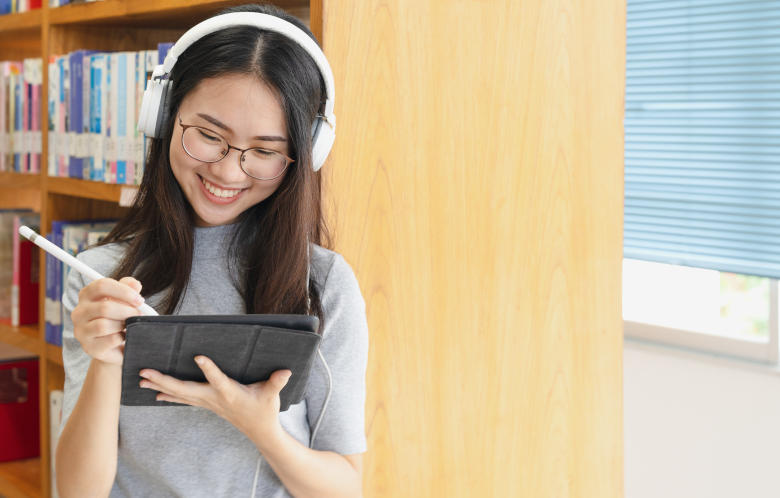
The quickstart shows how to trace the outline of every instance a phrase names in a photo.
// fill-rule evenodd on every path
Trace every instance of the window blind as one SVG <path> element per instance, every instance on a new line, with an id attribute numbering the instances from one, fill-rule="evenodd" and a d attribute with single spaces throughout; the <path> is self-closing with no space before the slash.
<path id="1" fill-rule="evenodd" d="M 624 257 L 636 259 L 770 277 L 780 279 L 780 1 L 731 1 L 701 0 L 627 1 L 627 59 L 625 137 L 625 198 Z"/>

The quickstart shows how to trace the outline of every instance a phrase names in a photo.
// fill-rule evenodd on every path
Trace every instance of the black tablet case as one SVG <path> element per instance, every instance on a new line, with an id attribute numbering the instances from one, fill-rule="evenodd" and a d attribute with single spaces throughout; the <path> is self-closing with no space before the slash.
<path id="1" fill-rule="evenodd" d="M 175 315 L 152 317 L 133 317 L 126 320 L 126 338 L 122 376 L 121 404 L 127 406 L 185 406 L 178 403 L 156 400 L 157 391 L 140 387 L 140 370 L 149 368 L 185 381 L 206 382 L 205 375 L 193 359 L 199 355 L 208 356 L 229 377 L 243 384 L 250 384 L 266 380 L 277 370 L 290 369 L 292 374 L 287 384 L 280 393 L 281 411 L 286 411 L 290 405 L 300 403 L 304 398 L 308 377 L 322 337 L 316 333 L 319 323 L 318 317 L 305 315 Z"/>

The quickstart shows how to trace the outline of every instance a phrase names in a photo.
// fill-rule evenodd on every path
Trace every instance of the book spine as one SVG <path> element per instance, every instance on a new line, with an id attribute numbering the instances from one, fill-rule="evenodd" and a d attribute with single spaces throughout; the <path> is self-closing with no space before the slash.
<path id="1" fill-rule="evenodd" d="M 21 171 L 21 161 L 22 143 L 21 126 L 22 110 L 21 105 L 22 99 L 21 78 L 21 74 L 17 72 L 13 76 L 14 98 L 14 104 L 13 108 L 14 116 L 14 125 L 13 129 L 14 135 L 14 171 L 19 172 Z"/>
<path id="2" fill-rule="evenodd" d="M 109 111 L 108 113 L 110 91 L 109 93 L 110 54 L 103 54 L 101 57 L 101 73 L 99 93 L 100 93 L 100 117 L 101 123 L 99 141 L 102 171 L 101 176 L 101 180 L 105 182 L 108 181 L 107 166 L 109 160 L 107 154 L 108 144 Z"/>
<path id="3" fill-rule="evenodd" d="M 158 49 L 157 47 L 158 56 L 158 60 L 157 64 L 162 65 L 169 52 L 175 43 L 167 42 L 165 43 L 158 43 Z"/>
<path id="4" fill-rule="evenodd" d="M 140 185 L 143 177 L 144 168 L 143 145 L 143 134 L 138 131 L 138 119 L 143 98 L 146 72 L 145 68 L 146 60 L 146 55 L 145 50 L 137 53 L 136 88 L 136 107 L 133 115 L 134 119 L 134 144 L 135 172 L 134 185 Z"/>
<path id="5" fill-rule="evenodd" d="M 30 106 L 31 87 L 30 80 L 32 73 L 29 59 L 24 61 L 24 69 L 21 82 L 21 106 L 22 110 L 21 125 L 21 136 L 22 142 L 20 171 L 24 173 L 30 172 L 30 154 L 31 150 L 30 143 L 30 117 L 31 113 Z"/>
<path id="6" fill-rule="evenodd" d="M 48 64 L 48 100 L 47 104 L 48 120 L 47 174 L 51 177 L 57 176 L 58 170 L 57 166 L 58 156 L 58 135 L 57 128 L 58 118 L 57 114 L 58 104 L 59 90 L 58 86 L 59 82 L 57 60 L 57 56 L 50 56 Z"/>
<path id="7" fill-rule="evenodd" d="M 83 73 L 82 80 L 82 88 L 81 109 L 82 121 L 80 131 L 82 136 L 80 141 L 81 149 L 78 154 L 82 164 L 82 179 L 89 179 L 92 177 L 90 167 L 90 152 L 92 149 L 90 127 L 91 121 L 91 117 L 90 113 L 91 109 L 90 102 L 91 89 L 92 85 L 91 76 L 92 67 L 91 62 L 91 55 L 84 55 L 82 66 Z"/>
<path id="8" fill-rule="evenodd" d="M 62 299 L 64 287 L 63 284 L 63 263 L 57 259 L 54 264 L 54 276 L 55 296 L 53 314 L 53 328 L 52 335 L 56 345 L 62 346 L 62 334 L 63 312 Z M 62 248 L 63 240 L 62 227 L 60 223 L 53 223 L 54 242 L 57 247 Z"/>
<path id="9" fill-rule="evenodd" d="M 54 344 L 52 335 L 53 331 L 53 318 L 54 280 L 54 261 L 57 259 L 48 253 L 45 253 L 45 302 L 44 306 L 45 328 L 45 342 Z M 53 233 L 46 233 L 46 239 L 53 243 Z"/>
<path id="10" fill-rule="evenodd" d="M 32 89 L 32 113 L 31 117 L 32 145 L 31 157 L 32 161 L 31 168 L 31 172 L 36 173 L 40 173 L 41 154 L 41 144 L 42 138 L 40 118 L 41 114 L 41 90 L 42 80 L 40 59 L 35 59 L 33 64 L 34 78 Z"/>
<path id="11" fill-rule="evenodd" d="M 67 56 L 59 56 L 57 59 L 57 76 L 59 80 L 59 93 L 57 105 L 57 152 L 58 176 L 63 177 L 67 176 L 66 160 L 67 158 L 67 127 L 66 123 L 67 117 L 67 108 L 66 104 L 67 100 L 66 76 L 66 66 Z"/>
<path id="12" fill-rule="evenodd" d="M 127 108 L 127 54 L 122 52 L 119 56 L 117 106 L 117 178 L 116 183 L 121 184 L 126 184 L 126 158 L 127 120 L 126 116 Z"/>
<path id="13" fill-rule="evenodd" d="M 110 175 L 109 183 L 117 184 L 117 159 L 119 119 L 118 115 L 119 109 L 119 70 L 120 66 L 119 61 L 119 54 L 111 54 L 111 68 L 110 75 L 111 79 L 110 94 L 110 123 L 111 121 L 109 153 L 111 158 Z"/>
<path id="14" fill-rule="evenodd" d="M 126 110 L 125 114 L 126 124 L 125 166 L 125 184 L 132 185 L 135 181 L 135 147 L 136 129 L 135 122 L 137 66 L 137 52 L 127 52 Z"/>
<path id="15" fill-rule="evenodd" d="M 7 141 L 6 112 L 6 103 L 7 99 L 6 90 L 6 84 L 7 80 L 6 73 L 6 62 L 0 62 L 0 171 L 6 171 L 6 163 L 5 159 L 7 152 Z M 0 13 L 2 8 L 0 5 Z"/>
<path id="16" fill-rule="evenodd" d="M 104 99 L 105 75 L 105 54 L 99 54 L 96 61 L 97 63 L 95 75 L 96 81 L 93 89 L 95 97 L 95 105 L 93 109 L 94 115 L 94 152 L 96 159 L 95 171 L 96 175 L 94 179 L 97 181 L 104 181 L 103 174 L 105 170 L 103 153 L 104 149 L 103 141 L 105 124 L 105 103 Z"/>
<path id="17" fill-rule="evenodd" d="M 17 327 L 20 325 L 20 289 L 21 273 L 20 236 L 19 231 L 20 225 L 18 216 L 15 216 L 13 222 L 12 245 L 12 278 L 11 301 L 11 320 L 12 326 Z"/>
<path id="18" fill-rule="evenodd" d="M 62 412 L 64 397 L 64 391 L 60 390 L 52 390 L 49 394 L 49 410 L 50 432 L 50 457 L 51 483 L 56 483 L 55 459 L 56 449 L 58 443 L 60 428 L 62 417 Z M 51 494 L 52 498 L 59 498 L 56 488 L 56 486 L 52 486 Z"/>
<path id="19" fill-rule="evenodd" d="M 80 84 L 83 78 L 83 73 L 82 62 L 83 52 L 77 51 L 69 54 L 70 91 L 69 120 L 69 172 L 68 176 L 74 178 L 81 178 L 81 163 L 78 159 L 78 146 L 77 142 L 81 127 L 81 100 L 82 93 Z"/>

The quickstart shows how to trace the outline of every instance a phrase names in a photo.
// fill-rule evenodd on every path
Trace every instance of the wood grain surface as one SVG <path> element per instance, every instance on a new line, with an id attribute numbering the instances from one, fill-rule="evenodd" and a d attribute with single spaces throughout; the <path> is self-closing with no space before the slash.
<path id="1" fill-rule="evenodd" d="M 415 0 L 322 0 L 322 40 L 335 74 L 338 139 L 326 171 L 337 234 L 337 248 L 356 272 L 366 304 L 370 335 L 366 421 L 369 449 L 365 457 L 365 497 L 558 497 L 609 498 L 622 496 L 622 339 L 621 294 L 625 40 L 625 3 L 612 0 Z M 313 24 L 320 8 L 312 8 Z"/>

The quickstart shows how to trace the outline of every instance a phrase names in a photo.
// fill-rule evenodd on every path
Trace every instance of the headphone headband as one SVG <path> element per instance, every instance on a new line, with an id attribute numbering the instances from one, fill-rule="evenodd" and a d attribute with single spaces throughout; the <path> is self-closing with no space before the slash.
<path id="1" fill-rule="evenodd" d="M 300 29 L 291 23 L 280 18 L 267 14 L 251 12 L 234 12 L 220 15 L 210 18 L 198 24 L 186 32 L 175 44 L 165 59 L 163 66 L 163 74 L 169 74 L 180 56 L 186 49 L 202 37 L 220 30 L 235 26 L 253 26 L 263 30 L 276 32 L 290 38 L 303 48 L 315 61 L 325 82 L 327 99 L 324 115 L 330 120 L 333 110 L 335 95 L 332 71 L 324 54 L 315 41 Z"/>
<path id="2" fill-rule="evenodd" d="M 178 59 L 185 50 L 198 40 L 214 32 L 234 26 L 248 26 L 278 33 L 290 38 L 306 51 L 315 62 L 324 81 L 326 89 L 326 99 L 324 111 L 317 117 L 312 125 L 312 167 L 315 172 L 323 165 L 335 140 L 335 117 L 334 110 L 335 90 L 332 71 L 324 54 L 316 42 L 302 30 L 291 23 L 275 16 L 253 12 L 235 12 L 215 16 L 200 23 L 189 30 L 178 40 L 165 59 L 163 65 L 158 65 L 154 70 L 143 97 L 138 123 L 138 131 L 154 138 L 159 138 L 170 117 L 169 103 L 173 85 L 168 77 Z"/>

